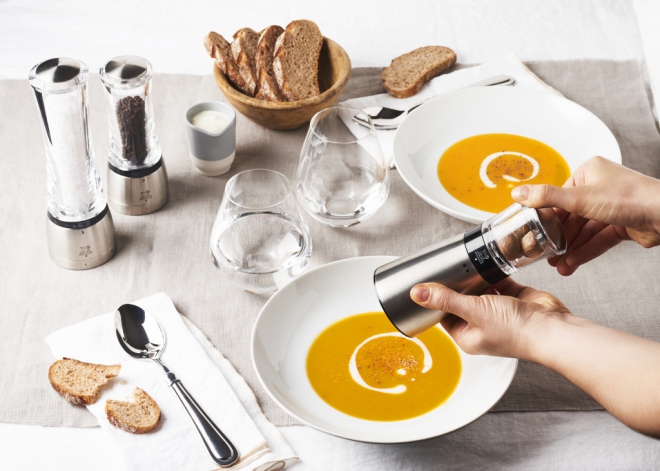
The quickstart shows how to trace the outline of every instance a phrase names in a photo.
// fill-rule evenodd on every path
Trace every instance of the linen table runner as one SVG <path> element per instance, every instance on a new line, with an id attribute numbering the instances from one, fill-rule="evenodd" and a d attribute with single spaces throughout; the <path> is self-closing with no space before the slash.
<path id="1" fill-rule="evenodd" d="M 198 175 L 189 161 L 183 121 L 184 110 L 196 101 L 225 100 L 211 76 L 155 75 L 154 103 L 156 126 L 170 180 L 170 200 L 162 210 L 146 216 L 114 215 L 119 253 L 108 263 L 90 271 L 67 271 L 50 262 L 46 242 L 46 165 L 37 109 L 27 80 L 0 81 L 0 304 L 0 422 L 83 427 L 97 425 L 96 419 L 83 408 L 71 406 L 50 388 L 46 371 L 53 360 L 44 339 L 47 334 L 101 312 L 110 312 L 123 303 L 162 291 L 168 292 L 178 311 L 200 328 L 249 383 L 268 419 L 281 426 L 297 423 L 272 402 L 259 383 L 250 363 L 249 342 L 252 325 L 266 298 L 250 294 L 222 281 L 209 257 L 210 231 L 228 178 L 249 168 L 272 168 L 292 177 L 307 127 L 292 131 L 275 131 L 262 128 L 237 113 L 237 157 L 229 174 L 213 178 Z M 626 242 L 599 259 L 579 269 L 576 274 L 565 279 L 543 263 L 515 277 L 519 281 L 554 294 L 577 315 L 660 342 L 660 285 L 657 281 L 660 249 L 647 250 Z M 637 62 L 591 61 L 536 62 L 527 65 L 550 86 L 598 115 L 614 133 L 622 149 L 624 165 L 655 177 L 660 177 L 660 138 L 652 117 Z M 339 259 L 365 255 L 402 255 L 468 229 L 471 225 L 441 213 L 415 195 L 393 170 L 389 199 L 376 215 L 367 222 L 348 229 L 332 229 L 308 219 L 313 241 L 311 268 Z M 509 390 L 493 410 L 500 411 L 591 410 L 601 406 L 560 376 L 538 365 L 522 362 Z M 104 99 L 99 78 L 90 78 L 90 124 L 98 168 L 105 181 L 108 137 Z M 355 69 L 341 100 L 383 92 L 379 68 Z"/>

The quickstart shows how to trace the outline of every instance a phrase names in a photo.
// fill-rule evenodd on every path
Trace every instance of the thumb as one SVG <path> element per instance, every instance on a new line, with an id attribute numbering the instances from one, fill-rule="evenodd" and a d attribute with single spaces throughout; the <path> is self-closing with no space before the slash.
<path id="1" fill-rule="evenodd" d="M 544 184 L 538 185 L 524 185 L 515 187 L 511 192 L 512 198 L 517 202 L 526 206 L 534 208 L 560 208 L 568 212 L 580 214 L 585 200 L 589 195 L 582 191 L 582 187 L 560 187 Z"/>
<path id="2" fill-rule="evenodd" d="M 413 301 L 425 308 L 451 313 L 465 320 L 469 323 L 476 315 L 484 309 L 479 297 L 464 295 L 457 292 L 443 285 L 436 283 L 426 283 L 414 286 L 411 291 L 411 297 Z"/>

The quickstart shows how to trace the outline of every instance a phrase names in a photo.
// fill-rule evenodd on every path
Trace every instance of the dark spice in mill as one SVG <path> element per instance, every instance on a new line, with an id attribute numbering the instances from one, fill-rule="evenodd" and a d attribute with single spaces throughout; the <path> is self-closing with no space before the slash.
<path id="1" fill-rule="evenodd" d="M 145 101 L 139 96 L 127 96 L 117 101 L 116 110 L 122 149 L 123 158 L 134 163 L 143 163 L 148 155 L 147 141 Z"/>

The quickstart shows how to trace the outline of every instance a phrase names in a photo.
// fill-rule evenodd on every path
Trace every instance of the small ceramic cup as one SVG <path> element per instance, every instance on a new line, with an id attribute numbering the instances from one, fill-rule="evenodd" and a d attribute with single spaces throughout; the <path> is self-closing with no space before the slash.
<path id="1" fill-rule="evenodd" d="M 235 157 L 236 129 L 236 115 L 232 107 L 224 103 L 218 102 L 200 102 L 188 108 L 184 117 L 189 146 L 190 158 L 196 170 L 200 173 L 207 176 L 217 176 L 228 172 Z M 192 124 L 195 117 L 203 111 L 210 111 L 220 113 L 228 122 L 225 127 L 216 134 L 202 129 Z"/>

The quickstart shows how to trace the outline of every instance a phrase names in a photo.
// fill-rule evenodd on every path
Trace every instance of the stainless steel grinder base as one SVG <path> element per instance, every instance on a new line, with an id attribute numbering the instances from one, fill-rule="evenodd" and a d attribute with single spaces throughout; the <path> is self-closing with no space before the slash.
<path id="1" fill-rule="evenodd" d="M 392 323 L 400 332 L 409 337 L 414 337 L 436 324 L 445 316 L 444 312 L 427 309 L 415 303 L 410 296 L 410 289 L 418 283 L 435 282 L 450 286 L 456 290 L 465 294 L 480 294 L 490 286 L 474 265 L 466 248 L 464 233 L 393 261 L 377 269 L 374 274 L 374 284 L 378 298 L 384 311 Z"/>
<path id="2" fill-rule="evenodd" d="M 163 157 L 157 163 L 150 167 L 142 169 L 124 171 L 109 164 L 108 173 L 108 201 L 113 211 L 129 215 L 145 215 L 156 211 L 163 207 L 168 200 L 168 179 Z"/>
<path id="3" fill-rule="evenodd" d="M 111 213 L 107 206 L 100 214 L 90 220 L 77 223 L 68 223 L 57 220 L 49 214 L 47 225 L 47 238 L 50 257 L 56 264 L 66 269 L 79 270 L 84 270 L 98 267 L 112 258 L 116 251 L 116 246 L 114 225 Z"/>

